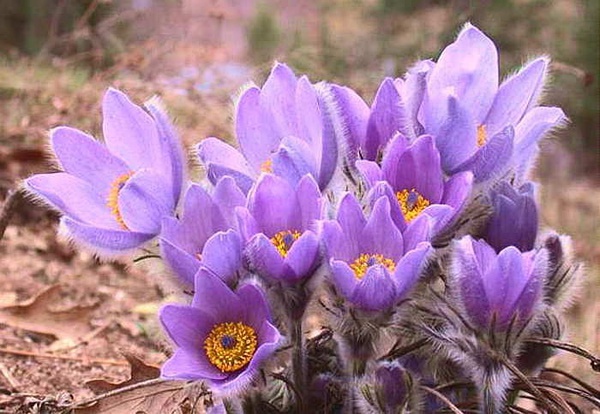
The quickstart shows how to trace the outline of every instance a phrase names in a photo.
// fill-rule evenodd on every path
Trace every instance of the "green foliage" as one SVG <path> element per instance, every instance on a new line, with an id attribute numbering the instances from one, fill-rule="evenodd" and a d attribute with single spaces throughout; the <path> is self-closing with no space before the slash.
<path id="1" fill-rule="evenodd" d="M 273 60 L 280 42 L 280 32 L 276 18 L 268 7 L 264 3 L 259 3 L 256 13 L 249 23 L 247 30 L 247 35 L 249 47 L 250 58 L 255 64 L 260 65 L 267 63 Z"/>

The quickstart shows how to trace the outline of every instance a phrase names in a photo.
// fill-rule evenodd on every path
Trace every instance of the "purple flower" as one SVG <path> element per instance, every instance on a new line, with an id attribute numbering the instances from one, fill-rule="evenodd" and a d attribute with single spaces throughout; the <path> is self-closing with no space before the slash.
<path id="1" fill-rule="evenodd" d="M 110 256 L 138 247 L 158 234 L 163 217 L 172 215 L 178 201 L 182 187 L 184 166 L 180 144 L 167 118 L 153 102 L 147 104 L 148 112 L 133 104 L 123 93 L 110 88 L 103 98 L 103 127 L 105 146 L 81 131 L 67 127 L 55 128 L 51 134 L 51 145 L 63 172 L 34 175 L 25 181 L 26 188 L 62 213 L 61 226 L 68 236 L 102 255 Z"/>
<path id="2" fill-rule="evenodd" d="M 241 264 L 242 241 L 239 235 L 231 229 L 234 225 L 234 208 L 245 204 L 246 199 L 231 177 L 224 177 L 216 183 L 212 196 L 205 190 L 197 184 L 192 184 L 188 189 L 184 197 L 183 216 L 179 219 L 168 217 L 164 219 L 160 238 L 161 254 L 168 265 L 183 282 L 189 285 L 193 285 L 196 273 L 202 264 L 229 283 L 234 281 Z"/>
<path id="3" fill-rule="evenodd" d="M 454 253 L 452 270 L 454 279 L 457 284 L 460 299 L 468 317 L 475 326 L 484 330 L 492 327 L 500 332 L 506 330 L 514 318 L 518 325 L 523 325 L 533 314 L 536 307 L 540 305 L 542 298 L 542 288 L 548 269 L 548 256 L 546 250 L 533 251 L 522 253 L 514 246 L 510 246 L 497 253 L 486 242 L 473 240 L 469 235 L 456 243 L 456 249 Z"/>
<path id="4" fill-rule="evenodd" d="M 259 180 L 249 196 L 248 211 L 240 212 L 244 236 L 249 239 L 247 247 L 247 258 L 251 268 L 261 276 L 290 283 L 294 283 L 311 275 L 319 263 L 319 239 L 312 229 L 316 220 L 321 219 L 323 212 L 321 195 L 317 186 L 311 176 L 307 175 L 294 187 L 285 180 L 270 174 L 264 174 Z"/>
<path id="5" fill-rule="evenodd" d="M 232 176 L 244 192 L 248 192 L 252 184 L 261 172 L 269 172 L 284 177 L 294 185 L 306 174 L 311 174 L 321 189 L 325 188 L 333 176 L 337 164 L 338 152 L 334 131 L 329 119 L 324 116 L 320 97 L 315 88 L 305 76 L 298 79 L 285 64 L 276 63 L 262 89 L 255 86 L 248 88 L 241 96 L 236 107 L 235 130 L 241 151 L 215 138 L 207 138 L 198 145 L 198 155 L 206 166 L 208 177 L 213 183 L 226 174 Z"/>
<path id="6" fill-rule="evenodd" d="M 213 392 L 225 394 L 239 391 L 249 385 L 264 361 L 271 356 L 277 348 L 281 333 L 272 325 L 268 306 L 262 291 L 252 284 L 244 284 L 234 292 L 227 287 L 222 280 L 205 269 L 201 269 L 195 277 L 195 292 L 191 305 L 166 305 L 160 311 L 160 319 L 165 330 L 177 347 L 174 354 L 161 368 L 162 377 L 167 379 L 186 380 L 205 380 L 211 387 Z"/>
<path id="7" fill-rule="evenodd" d="M 404 231 L 408 224 L 422 213 L 429 216 L 434 220 L 433 234 L 436 234 L 454 220 L 462 210 L 471 193 L 473 178 L 472 172 L 462 172 L 456 174 L 446 181 L 440 163 L 440 155 L 435 146 L 432 136 L 421 136 L 412 145 L 408 146 L 408 139 L 401 135 L 397 135 L 389 144 L 383 156 L 381 168 L 373 161 L 357 161 L 357 167 L 362 173 L 371 189 L 370 196 L 374 201 L 384 194 L 390 201 L 392 218 L 399 229 Z"/>
<path id="8" fill-rule="evenodd" d="M 510 167 L 521 173 L 528 169 L 532 159 L 537 151 L 537 142 L 548 130 L 561 124 L 566 118 L 560 108 L 537 106 L 544 84 L 549 60 L 544 57 L 533 60 L 498 86 L 498 53 L 493 41 L 471 24 L 466 24 L 454 42 L 443 50 L 435 66 L 430 70 L 427 80 L 427 89 L 418 116 L 419 121 L 424 127 L 425 133 L 433 135 L 442 157 L 442 167 L 448 173 L 469 170 L 473 171 L 477 182 L 485 181 L 500 174 Z"/>
<path id="9" fill-rule="evenodd" d="M 379 311 L 388 309 L 403 299 L 417 281 L 426 263 L 427 256 L 432 249 L 428 239 L 431 224 L 429 216 L 423 215 L 413 221 L 402 233 L 391 218 L 389 200 L 383 196 L 374 203 L 373 209 L 367 221 L 356 198 L 348 193 L 341 201 L 336 220 L 325 221 L 322 226 L 322 233 L 332 274 L 332 281 L 340 294 L 358 308 L 370 311 Z"/>
<path id="10" fill-rule="evenodd" d="M 398 362 L 384 362 L 379 364 L 372 376 L 370 383 L 374 389 L 377 403 L 381 405 L 378 407 L 382 412 L 391 414 L 403 411 L 410 402 L 411 392 L 410 385 L 413 381 L 407 371 Z"/>
<path id="11" fill-rule="evenodd" d="M 509 246 L 514 246 L 522 252 L 532 250 L 537 236 L 538 228 L 538 214 L 534 194 L 534 184 L 529 182 L 516 189 L 506 182 L 501 182 L 491 193 L 493 212 L 482 238 L 498 252 Z"/>

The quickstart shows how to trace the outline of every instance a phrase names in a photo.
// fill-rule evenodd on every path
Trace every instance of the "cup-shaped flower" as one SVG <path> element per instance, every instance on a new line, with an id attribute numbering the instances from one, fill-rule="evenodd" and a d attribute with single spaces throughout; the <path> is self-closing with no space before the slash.
<path id="1" fill-rule="evenodd" d="M 336 219 L 322 222 L 322 236 L 331 271 L 332 282 L 341 295 L 357 308 L 369 311 L 381 311 L 389 309 L 403 299 L 416 283 L 426 265 L 428 256 L 433 249 L 427 239 L 430 233 L 431 219 L 425 215 L 413 221 L 403 234 L 391 218 L 389 200 L 383 196 L 375 202 L 369 218 L 365 218 L 361 206 L 352 194 L 347 194 L 341 201 Z"/>
<path id="2" fill-rule="evenodd" d="M 51 133 L 51 147 L 63 172 L 34 175 L 25 181 L 26 188 L 62 213 L 61 226 L 68 236 L 99 254 L 106 256 L 112 256 L 138 247 L 158 234 L 163 217 L 173 215 L 182 189 L 184 163 L 180 144 L 170 123 L 154 101 L 147 103 L 148 112 L 132 103 L 123 93 L 110 88 L 103 97 L 103 127 L 105 146 L 81 131 L 67 127 L 55 128 Z"/>
<path id="3" fill-rule="evenodd" d="M 503 181 L 491 191 L 491 202 L 493 211 L 482 238 L 498 252 L 509 246 L 514 246 L 523 252 L 533 250 L 538 232 L 538 214 L 534 194 L 534 185 L 530 182 L 524 184 L 516 189 L 508 183 Z"/>
<path id="4" fill-rule="evenodd" d="M 224 175 L 232 176 L 244 192 L 248 192 L 253 183 L 261 172 L 269 172 L 284 177 L 294 185 L 306 174 L 311 174 L 321 189 L 325 188 L 333 176 L 337 163 L 338 151 L 334 128 L 328 118 L 324 116 L 320 95 L 305 75 L 298 79 L 285 64 L 276 63 L 262 89 L 252 86 L 243 92 L 236 105 L 235 124 L 236 135 L 240 146 L 240 151 L 216 138 L 205 139 L 198 145 L 198 155 L 206 166 L 208 178 L 214 182 Z"/>
<path id="5" fill-rule="evenodd" d="M 224 177 L 216 183 L 212 196 L 198 184 L 192 184 L 185 193 L 183 204 L 183 214 L 181 218 L 168 217 L 163 220 L 162 231 L 160 237 L 161 256 L 178 277 L 187 285 L 193 286 L 194 276 L 202 264 L 208 268 L 228 282 L 234 282 L 241 264 L 242 254 L 242 242 L 240 237 L 232 228 L 234 224 L 234 208 L 245 204 L 246 198 L 239 189 L 231 177 Z"/>
<path id="6" fill-rule="evenodd" d="M 534 59 L 498 87 L 498 52 L 492 40 L 475 27 L 467 23 L 454 42 L 443 50 L 437 62 L 428 74 L 426 91 L 418 116 L 425 132 L 434 136 L 442 158 L 442 166 L 447 173 L 469 170 L 473 171 L 477 182 L 487 181 L 511 167 L 522 173 L 526 170 L 537 151 L 537 142 L 548 130 L 561 124 L 566 118 L 560 108 L 537 106 L 546 78 L 549 60 L 544 57 Z"/>
<path id="7" fill-rule="evenodd" d="M 224 394 L 234 393 L 248 386 L 263 363 L 277 348 L 281 333 L 271 324 L 270 312 L 263 292 L 253 284 L 243 284 L 234 293 L 221 279 L 202 267 L 195 277 L 195 291 L 191 306 L 170 304 L 163 307 L 160 311 L 160 320 L 166 332 L 177 347 L 174 354 L 161 368 L 161 376 L 167 379 L 184 380 L 204 380 L 210 385 L 213 392 Z"/>
<path id="8" fill-rule="evenodd" d="M 542 303 L 542 290 L 549 268 L 547 251 L 544 249 L 522 253 L 515 246 L 510 246 L 497 253 L 485 241 L 472 239 L 469 235 L 456 242 L 452 263 L 452 271 L 453 281 L 456 285 L 460 301 L 468 318 L 477 328 L 486 330 L 491 328 L 497 331 L 505 331 L 510 325 L 523 326 Z"/>
<path id="9" fill-rule="evenodd" d="M 304 176 L 295 187 L 287 181 L 272 174 L 264 174 L 259 180 L 249 196 L 248 209 L 240 214 L 244 235 L 248 241 L 246 249 L 246 256 L 251 269 L 263 277 L 288 283 L 295 283 L 311 275 L 319 263 L 319 239 L 313 229 L 316 220 L 322 219 L 323 209 L 322 198 L 316 183 L 310 175 Z"/>
<path id="10" fill-rule="evenodd" d="M 414 381 L 408 371 L 403 368 L 398 362 L 381 362 L 374 368 L 374 372 L 363 378 L 360 385 L 361 397 L 358 402 L 367 406 L 365 412 L 375 412 L 387 414 L 392 414 L 405 412 L 409 412 L 416 408 L 417 398 L 418 393 L 413 387 Z"/>
<path id="11" fill-rule="evenodd" d="M 374 201 L 383 195 L 389 198 L 393 221 L 401 231 L 405 230 L 408 224 L 421 214 L 426 214 L 433 219 L 433 236 L 442 230 L 459 215 L 471 193 L 473 181 L 473 174 L 467 171 L 459 173 L 446 180 L 440 164 L 440 155 L 431 136 L 425 135 L 420 137 L 410 146 L 407 138 L 398 134 L 389 144 L 383 156 L 381 168 L 374 162 L 363 160 L 357 161 L 357 167 L 367 181 L 367 185 L 372 187 L 369 196 Z"/>

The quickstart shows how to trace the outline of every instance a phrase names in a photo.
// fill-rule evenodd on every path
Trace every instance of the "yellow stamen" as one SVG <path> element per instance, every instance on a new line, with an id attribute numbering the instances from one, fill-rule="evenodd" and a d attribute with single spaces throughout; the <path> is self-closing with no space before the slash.
<path id="1" fill-rule="evenodd" d="M 430 202 L 419 193 L 414 189 L 409 190 L 405 189 L 396 193 L 396 197 L 400 205 L 403 214 L 406 221 L 409 222 L 415 218 L 426 208 L 430 205 Z"/>
<path id="2" fill-rule="evenodd" d="M 477 143 L 478 147 L 481 147 L 486 144 L 487 140 L 487 133 L 485 125 L 482 124 L 477 127 Z"/>
<path id="3" fill-rule="evenodd" d="M 208 360 L 217 368 L 223 372 L 231 372 L 239 370 L 248 364 L 252 359 L 257 348 L 257 334 L 253 328 L 241 322 L 226 322 L 217 324 L 213 327 L 204 342 L 204 347 Z"/>
<path id="4" fill-rule="evenodd" d="M 374 265 L 383 265 L 392 273 L 395 269 L 395 262 L 391 259 L 385 257 L 381 254 L 361 254 L 350 266 L 354 273 L 357 279 L 362 279 L 366 273 L 368 268 Z"/>
<path id="5" fill-rule="evenodd" d="M 277 233 L 273 236 L 270 240 L 282 257 L 286 257 L 293 244 L 301 235 L 301 233 L 295 230 L 285 230 Z"/>
<path id="6" fill-rule="evenodd" d="M 273 163 L 271 159 L 269 158 L 261 164 L 260 168 L 261 172 L 270 173 L 274 172 L 273 171 Z"/>
<path id="7" fill-rule="evenodd" d="M 114 180 L 111 186 L 107 200 L 107 205 L 110 209 L 112 214 L 115 218 L 119 225 L 125 230 L 129 230 L 122 217 L 119 209 L 118 202 L 119 193 L 122 188 L 127 181 L 134 173 L 133 171 L 126 173 L 119 176 Z"/>

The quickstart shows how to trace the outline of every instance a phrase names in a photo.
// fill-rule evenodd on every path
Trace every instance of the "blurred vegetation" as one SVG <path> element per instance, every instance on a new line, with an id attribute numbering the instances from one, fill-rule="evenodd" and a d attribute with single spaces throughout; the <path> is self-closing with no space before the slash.
<path id="1" fill-rule="evenodd" d="M 249 57 L 254 64 L 261 64 L 272 61 L 275 58 L 277 49 L 280 43 L 280 31 L 278 25 L 276 16 L 270 10 L 266 3 L 259 3 L 255 14 L 248 24 L 247 34 L 249 51 L 248 52 Z"/>

